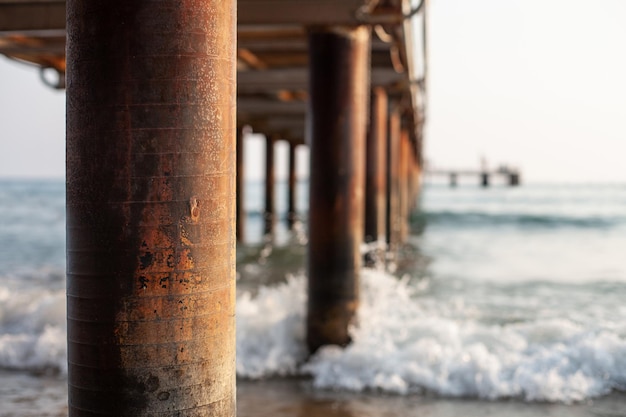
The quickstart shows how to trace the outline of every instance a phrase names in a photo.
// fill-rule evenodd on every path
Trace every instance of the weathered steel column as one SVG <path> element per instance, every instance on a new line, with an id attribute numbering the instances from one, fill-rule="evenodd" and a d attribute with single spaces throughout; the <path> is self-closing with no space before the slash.
<path id="1" fill-rule="evenodd" d="M 296 170 L 296 149 L 297 145 L 293 142 L 289 140 L 289 162 L 288 185 L 288 208 L 287 219 L 289 228 L 292 229 L 298 219 L 296 204 L 296 189 L 297 185 Z"/>
<path id="2" fill-rule="evenodd" d="M 236 8 L 232 0 L 147 1 L 105 0 L 67 0 L 67 284 L 69 416 L 235 416 L 235 132 L 236 80 L 235 64 Z"/>
<path id="3" fill-rule="evenodd" d="M 364 201 L 365 141 L 369 91 L 369 65 L 370 35 L 368 26 L 353 27 L 322 27 L 309 30 L 310 109 L 311 127 L 311 161 L 308 258 L 309 296 L 307 326 L 307 342 L 311 352 L 326 344 L 346 345 L 350 340 L 347 327 L 352 322 L 358 303 L 358 280 L 361 263 L 360 248 L 363 239 Z"/>
<path id="4" fill-rule="evenodd" d="M 399 181 L 398 177 L 399 155 L 401 128 L 401 123 L 399 110 L 396 105 L 392 105 L 390 109 L 389 122 L 389 137 L 387 147 L 387 207 L 386 214 L 387 242 L 389 250 L 392 254 L 397 248 L 400 239 L 399 234 L 399 207 Z"/>
<path id="5" fill-rule="evenodd" d="M 417 139 L 417 142 L 412 142 L 410 148 L 410 165 L 409 169 L 410 197 L 410 214 L 416 209 L 417 205 L 417 200 L 419 195 L 420 189 L 420 177 L 419 156 L 418 158 L 419 150 L 419 139 Z"/>
<path id="6" fill-rule="evenodd" d="M 400 139 L 399 162 L 398 166 L 399 198 L 399 235 L 401 243 L 406 243 L 408 238 L 409 218 L 410 193 L 409 190 L 409 162 L 410 144 L 409 133 L 407 129 L 402 129 Z"/>
<path id="7" fill-rule="evenodd" d="M 246 219 L 245 208 L 245 181 L 244 158 L 244 141 L 245 133 L 244 128 L 237 128 L 236 161 L 236 237 L 238 242 L 244 242 L 245 236 L 245 223 Z"/>
<path id="8" fill-rule="evenodd" d="M 265 200 L 264 217 L 265 221 L 264 226 L 264 235 L 270 235 L 273 233 L 275 221 L 275 177 L 274 154 L 274 144 L 275 138 L 271 135 L 266 135 L 266 152 L 265 175 Z"/>
<path id="9" fill-rule="evenodd" d="M 373 89 L 372 93 L 370 123 L 367 141 L 366 172 L 366 184 L 365 225 L 365 242 L 385 241 L 386 230 L 386 155 L 388 120 L 388 103 L 386 91 L 381 86 Z"/>

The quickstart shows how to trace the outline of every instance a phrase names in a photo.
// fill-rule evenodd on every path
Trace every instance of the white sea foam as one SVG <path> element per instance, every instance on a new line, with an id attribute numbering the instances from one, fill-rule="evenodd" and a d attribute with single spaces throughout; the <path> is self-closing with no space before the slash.
<path id="1" fill-rule="evenodd" d="M 4 368 L 34 371 L 51 371 L 65 373 L 67 369 L 66 360 L 67 353 L 66 344 L 65 298 L 64 291 L 36 288 L 28 290 L 3 287 L 0 290 L 0 367 Z"/>
<path id="2" fill-rule="evenodd" d="M 237 297 L 237 374 L 242 377 L 257 378 L 273 375 L 279 375 L 283 376 L 296 374 L 307 353 L 304 342 L 304 323 L 306 299 L 306 283 L 302 276 L 295 277 L 289 276 L 287 282 L 274 287 L 261 287 L 257 295 L 253 299 L 248 291 Z"/>
<path id="3" fill-rule="evenodd" d="M 266 376 L 305 373 L 312 375 L 315 387 L 358 391 L 375 390 L 403 394 L 425 390 L 446 396 L 467 396 L 491 399 L 513 397 L 534 401 L 578 401 L 626 388 L 626 337 L 599 323 L 581 324 L 565 318 L 544 319 L 532 318 L 516 323 L 487 324 L 476 319 L 475 306 L 465 305 L 457 300 L 434 299 L 428 294 L 417 294 L 408 283 L 378 271 L 362 270 L 362 300 L 357 325 L 352 329 L 353 343 L 345 349 L 330 347 L 323 348 L 307 363 L 298 367 L 305 357 L 303 331 L 305 296 L 304 276 L 290 278 L 287 283 L 271 288 L 263 288 L 256 299 L 246 293 L 238 298 L 238 375 L 255 378 Z"/>
<path id="4" fill-rule="evenodd" d="M 484 300 L 473 300 L 482 290 L 462 298 L 463 288 L 445 291 L 424 281 L 419 285 L 373 270 L 363 269 L 362 274 L 362 297 L 357 326 L 351 329 L 353 343 L 345 349 L 325 347 L 307 361 L 304 330 L 306 299 L 306 278 L 302 275 L 290 277 L 284 283 L 260 287 L 256 293 L 242 292 L 237 299 L 237 372 L 239 376 L 256 379 L 265 377 L 310 374 L 317 388 L 354 390 L 377 390 L 402 395 L 415 392 L 429 391 L 446 396 L 465 396 L 491 399 L 513 397 L 534 401 L 578 401 L 626 388 L 626 309 L 611 307 L 614 303 L 608 294 L 603 304 L 574 307 L 564 301 L 553 301 L 559 295 L 548 287 L 535 286 L 534 297 L 525 301 L 533 308 L 521 309 L 524 303 L 520 296 L 502 291 L 484 294 Z M 0 285 L 0 367 L 39 372 L 49 370 L 66 373 L 65 297 L 62 289 L 15 289 Z M 492 309 L 507 316 L 497 322 Z M 508 304 L 511 310 L 507 312 L 503 307 Z"/>

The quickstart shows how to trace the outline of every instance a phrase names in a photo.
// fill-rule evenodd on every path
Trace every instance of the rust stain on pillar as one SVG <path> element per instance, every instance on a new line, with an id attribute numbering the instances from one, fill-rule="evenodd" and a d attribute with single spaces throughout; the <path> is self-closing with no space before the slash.
<path id="1" fill-rule="evenodd" d="M 389 138 L 387 144 L 387 208 L 386 212 L 387 242 L 390 251 L 392 252 L 396 250 L 398 246 L 400 238 L 399 233 L 400 218 L 399 175 L 399 154 L 401 130 L 401 123 L 399 110 L 396 105 L 392 105 L 390 110 L 389 121 Z"/>
<path id="2" fill-rule="evenodd" d="M 312 131 L 310 148 L 311 162 L 308 259 L 309 295 L 307 326 L 307 343 L 311 351 L 328 344 L 345 345 L 350 341 L 348 326 L 352 323 L 358 304 L 358 277 L 361 264 L 360 247 L 363 238 L 364 204 L 365 140 L 369 92 L 369 65 L 370 33 L 366 26 L 354 27 L 327 27 L 313 28 L 309 30 L 310 112 Z"/>
<path id="3" fill-rule="evenodd" d="M 236 237 L 238 242 L 244 242 L 245 236 L 245 222 L 246 218 L 245 211 L 245 182 L 244 159 L 244 141 L 245 133 L 242 128 L 237 128 L 236 161 Z"/>
<path id="4" fill-rule="evenodd" d="M 265 175 L 265 212 L 264 235 L 270 235 L 273 233 L 275 221 L 275 177 L 274 154 L 274 146 L 275 138 L 270 135 L 266 135 L 266 152 Z"/>
<path id="5" fill-rule="evenodd" d="M 367 139 L 366 166 L 365 242 L 381 241 L 385 241 L 386 228 L 386 154 L 388 123 L 388 101 L 386 91 L 380 87 L 375 87 L 372 92 L 370 119 L 370 124 Z"/>
<path id="6" fill-rule="evenodd" d="M 409 147 L 408 162 L 408 178 L 409 200 L 409 215 L 415 209 L 417 196 L 418 196 L 417 156 L 416 151 L 416 146 L 417 146 L 415 141 L 410 141 Z"/>
<path id="7" fill-rule="evenodd" d="M 291 230 L 293 228 L 297 220 L 296 197 L 296 188 L 297 184 L 296 171 L 296 149 L 297 145 L 293 142 L 289 141 L 289 164 L 288 187 L 288 225 Z"/>
<path id="8" fill-rule="evenodd" d="M 236 79 L 235 64 L 236 8 L 234 0 L 165 0 L 159 1 L 93 0 L 87 1 L 67 0 L 68 71 L 67 76 L 67 279 L 69 416 L 235 416 L 235 131 Z"/>
<path id="9" fill-rule="evenodd" d="M 418 129 L 417 140 L 415 145 L 414 164 L 414 171 L 415 169 L 414 178 L 415 178 L 414 185 L 414 204 L 416 208 L 421 189 L 422 177 L 423 156 L 424 128 L 424 122 L 420 120 L 418 124 Z"/>
<path id="10" fill-rule="evenodd" d="M 402 129 L 400 139 L 398 172 L 399 192 L 399 238 L 401 243 L 406 243 L 408 239 L 409 229 L 410 198 L 409 179 L 409 162 L 410 144 L 409 133 L 407 129 Z"/>

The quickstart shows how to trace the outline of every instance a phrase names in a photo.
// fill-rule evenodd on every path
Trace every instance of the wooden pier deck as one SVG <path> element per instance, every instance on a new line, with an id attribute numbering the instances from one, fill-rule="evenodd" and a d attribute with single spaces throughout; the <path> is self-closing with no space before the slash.
<path id="1" fill-rule="evenodd" d="M 490 186 L 491 180 L 495 177 L 499 177 L 503 178 L 509 186 L 520 186 L 521 174 L 519 170 L 512 168 L 502 167 L 494 170 L 480 169 L 430 169 L 425 171 L 424 175 L 429 178 L 438 177 L 448 177 L 450 186 L 453 187 L 457 186 L 459 177 L 472 177 L 480 179 L 480 184 L 484 187 Z"/>

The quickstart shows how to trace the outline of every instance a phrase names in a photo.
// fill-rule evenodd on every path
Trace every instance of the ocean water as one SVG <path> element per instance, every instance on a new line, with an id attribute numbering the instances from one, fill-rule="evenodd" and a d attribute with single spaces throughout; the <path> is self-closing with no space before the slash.
<path id="1" fill-rule="evenodd" d="M 295 232 L 289 232 L 280 219 L 284 217 L 284 183 L 278 189 L 279 222 L 273 240 L 262 237 L 262 186 L 252 182 L 246 190 L 247 223 L 246 244 L 238 246 L 237 347 L 237 372 L 245 386 L 274 378 L 289 382 L 293 376 L 307 381 L 308 390 L 315 393 L 334 392 L 370 396 L 389 395 L 408 404 L 416 398 L 462 399 L 487 404 L 508 399 L 526 404 L 578 404 L 626 390 L 626 265 L 626 185 L 525 185 L 516 189 L 497 185 L 485 190 L 469 183 L 453 189 L 443 185 L 425 185 L 417 209 L 411 217 L 411 236 L 392 275 L 382 268 L 362 269 L 362 299 L 356 327 L 352 329 L 353 343 L 345 349 L 327 347 L 308 359 L 304 344 L 306 227 L 301 223 Z M 64 386 L 66 382 L 65 265 L 65 198 L 63 181 L 32 181 L 2 180 L 0 188 L 0 416 L 55 415 L 64 415 Z M 299 207 L 306 207 L 306 183 L 299 187 Z M 613 408 L 626 414 L 621 396 Z"/>

